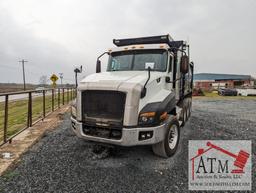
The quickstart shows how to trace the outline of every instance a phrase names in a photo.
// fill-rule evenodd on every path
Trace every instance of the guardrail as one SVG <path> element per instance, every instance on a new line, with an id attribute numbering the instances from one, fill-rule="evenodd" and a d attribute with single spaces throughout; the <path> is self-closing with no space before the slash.
<path id="1" fill-rule="evenodd" d="M 63 105 L 67 104 L 76 97 L 76 88 L 70 87 L 68 88 L 47 89 L 41 90 L 35 90 L 16 92 L 4 93 L 0 94 L 0 107 L 0 146 L 8 142 L 11 143 L 12 139 L 19 134 L 28 128 L 32 126 L 38 122 L 42 120 L 54 111 L 61 107 Z"/>

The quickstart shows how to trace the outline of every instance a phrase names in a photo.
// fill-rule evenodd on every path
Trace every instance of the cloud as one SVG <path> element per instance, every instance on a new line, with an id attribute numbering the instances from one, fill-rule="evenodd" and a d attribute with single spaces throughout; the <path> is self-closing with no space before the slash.
<path id="1" fill-rule="evenodd" d="M 0 31 L 1 35 L 0 42 L 0 81 L 8 81 L 21 82 L 20 67 L 17 61 L 22 58 L 29 60 L 25 67 L 32 73 L 28 75 L 28 81 L 37 83 L 39 74 L 47 74 L 63 72 L 67 79 L 72 79 L 74 65 L 83 65 L 85 70 L 83 76 L 95 72 L 95 57 L 112 46 L 112 38 L 135 37 L 170 33 L 176 39 L 189 40 L 191 48 L 191 56 L 195 63 L 197 72 L 212 72 L 246 74 L 256 74 L 256 65 L 254 65 L 254 49 L 256 28 L 253 21 L 256 16 L 254 1 L 230 0 L 225 1 L 217 0 L 213 1 L 207 0 L 188 1 L 182 0 L 150 0 L 135 0 L 125 1 L 111 0 L 107 1 L 93 0 L 86 1 L 78 0 L 55 0 L 35 1 L 31 0 L 23 1 L 9 1 L 3 0 L 0 4 Z M 16 70 L 9 68 L 1 67 L 1 65 L 16 66 Z M 8 76 L 12 71 L 13 77 Z"/>
<path id="2" fill-rule="evenodd" d="M 63 72 L 70 77 L 73 69 L 72 65 L 72 61 L 76 61 L 71 57 L 74 57 L 65 47 L 58 43 L 48 39 L 38 37 L 32 32 L 28 29 L 22 27 L 14 21 L 12 17 L 8 13 L 0 12 L 0 23 L 4 25 L 0 25 L 0 43 L 1 41 L 0 48 L 0 76 L 0 82 L 22 82 L 22 76 L 21 65 L 18 61 L 24 58 L 29 61 L 25 65 L 27 81 L 29 82 L 38 83 L 39 77 L 42 75 L 46 75 L 49 77 L 52 73 L 56 73 Z"/>

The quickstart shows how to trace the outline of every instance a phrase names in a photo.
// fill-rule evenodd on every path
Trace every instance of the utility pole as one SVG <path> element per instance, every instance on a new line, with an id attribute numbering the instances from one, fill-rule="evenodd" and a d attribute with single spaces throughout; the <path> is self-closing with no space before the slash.
<path id="1" fill-rule="evenodd" d="M 75 74 L 75 77 L 76 89 L 78 85 L 77 78 L 77 73 L 81 73 L 82 71 L 82 67 L 81 65 L 79 70 L 79 68 L 75 68 L 74 70 Z"/>
<path id="2" fill-rule="evenodd" d="M 63 73 L 59 73 L 59 74 L 61 81 L 61 88 L 63 83 L 62 81 L 63 77 Z"/>
<path id="3" fill-rule="evenodd" d="M 24 64 L 25 62 L 29 62 L 23 59 L 20 61 L 18 61 L 22 63 L 23 74 L 23 78 L 24 90 L 25 92 L 26 88 L 25 75 L 25 71 Z"/>

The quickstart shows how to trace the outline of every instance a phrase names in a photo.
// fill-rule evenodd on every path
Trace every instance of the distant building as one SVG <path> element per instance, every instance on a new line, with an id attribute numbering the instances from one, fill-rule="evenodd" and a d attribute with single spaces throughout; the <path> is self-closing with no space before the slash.
<path id="1" fill-rule="evenodd" d="M 204 90 L 212 90 L 220 88 L 234 88 L 253 87 L 254 85 L 254 79 L 249 75 L 244 75 L 224 74 L 204 73 L 197 73 L 199 74 L 194 74 L 194 88 L 200 88 Z"/>

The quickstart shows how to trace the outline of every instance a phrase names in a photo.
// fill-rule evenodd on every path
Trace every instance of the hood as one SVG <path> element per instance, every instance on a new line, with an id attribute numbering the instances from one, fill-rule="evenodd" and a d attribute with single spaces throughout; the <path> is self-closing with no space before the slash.
<path id="1" fill-rule="evenodd" d="M 111 72 L 106 72 L 98 73 L 90 75 L 85 78 L 80 82 L 81 84 L 86 83 L 106 83 L 104 84 L 111 83 L 109 84 L 117 83 L 121 84 L 122 83 L 131 83 L 144 85 L 146 81 L 148 78 L 148 71 L 115 71 Z M 151 81 L 163 76 L 163 72 L 157 72 L 151 71 L 151 77 L 148 83 L 149 85 Z"/>

